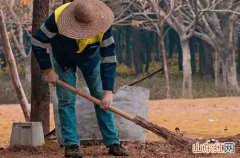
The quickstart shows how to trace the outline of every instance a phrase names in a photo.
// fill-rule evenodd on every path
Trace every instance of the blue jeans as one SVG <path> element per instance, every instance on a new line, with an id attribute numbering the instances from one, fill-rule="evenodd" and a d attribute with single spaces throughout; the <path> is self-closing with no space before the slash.
<path id="1" fill-rule="evenodd" d="M 80 140 L 79 136 L 77 132 L 76 120 L 75 109 L 76 94 L 60 86 L 56 85 L 56 89 L 58 98 L 58 103 L 59 115 L 61 127 L 61 132 L 64 142 L 63 146 L 74 145 L 72 144 L 80 145 Z M 114 123 L 114 116 L 112 112 L 107 110 L 103 110 L 98 107 L 100 106 L 95 105 L 95 110 L 99 127 L 104 140 L 104 144 L 107 146 L 113 144 L 118 144 L 120 143 L 117 129 Z M 84 63 L 83 65 L 79 64 L 78 66 L 81 70 L 88 87 L 92 96 L 101 99 L 103 94 L 102 85 L 100 74 L 100 64 L 99 62 L 95 68 L 89 69 L 89 67 L 85 68 Z M 67 71 L 63 71 L 54 58 L 52 60 L 55 72 L 59 75 L 59 79 L 69 84 L 74 87 L 76 87 L 76 67 L 69 68 Z"/>

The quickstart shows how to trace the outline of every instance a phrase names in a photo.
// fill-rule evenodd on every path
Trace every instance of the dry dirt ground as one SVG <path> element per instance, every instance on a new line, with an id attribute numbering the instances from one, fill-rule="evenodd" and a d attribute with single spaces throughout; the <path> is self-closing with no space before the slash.
<path id="1" fill-rule="evenodd" d="M 186 136 L 193 138 L 214 138 L 233 135 L 240 133 L 240 97 L 229 97 L 224 98 L 211 98 L 187 100 L 184 99 L 149 101 L 149 121 L 153 122 L 168 129 L 173 131 L 177 128 Z M 55 142 L 47 142 L 43 148 L 33 149 L 8 149 L 9 139 L 11 131 L 12 122 L 23 121 L 22 113 L 19 105 L 0 105 L 0 158 L 16 158 L 43 158 L 62 157 L 63 153 L 62 149 L 58 148 Z M 160 138 L 149 132 L 148 135 L 148 142 L 143 144 L 134 142 L 124 143 L 124 145 L 130 152 L 132 157 L 166 157 L 175 158 L 184 157 L 227 157 L 231 158 L 236 157 L 240 157 L 239 153 L 234 154 L 204 155 L 196 155 L 182 151 L 166 143 Z M 97 146 L 86 146 L 80 147 L 86 157 L 107 157 L 107 150 L 102 144 Z M 51 125 L 53 128 L 54 124 L 52 120 Z"/>

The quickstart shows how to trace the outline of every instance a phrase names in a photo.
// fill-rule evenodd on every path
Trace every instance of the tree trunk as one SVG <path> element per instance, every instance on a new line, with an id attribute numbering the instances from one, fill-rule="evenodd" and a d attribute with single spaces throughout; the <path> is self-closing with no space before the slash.
<path id="1" fill-rule="evenodd" d="M 215 74 L 214 76 L 215 80 L 215 87 L 218 88 L 219 88 L 220 84 L 220 79 L 219 75 L 220 71 L 220 67 L 219 56 L 216 50 L 215 50 L 214 54 L 215 54 L 214 64 Z"/>
<path id="2" fill-rule="evenodd" d="M 237 61 L 237 73 L 240 74 L 240 36 L 238 33 L 237 44 L 237 52 L 238 56 Z"/>
<path id="3" fill-rule="evenodd" d="M 24 91 L 20 81 L 17 69 L 16 63 L 14 57 L 9 41 L 3 15 L 2 11 L 0 9 L 0 32 L 1 34 L 4 51 L 4 53 L 6 57 L 6 59 L 9 65 L 9 68 L 13 84 L 14 87 L 16 91 L 21 107 L 23 111 L 24 116 L 26 121 L 29 121 L 30 119 L 30 106 L 28 102 Z"/>
<path id="4" fill-rule="evenodd" d="M 235 45 L 237 44 L 236 39 L 236 34 L 237 34 L 235 30 L 235 21 L 231 18 L 234 18 L 231 16 L 229 24 L 228 41 L 228 45 L 222 46 L 224 48 L 220 50 L 223 50 L 222 54 L 224 54 L 222 60 L 223 72 L 224 76 L 223 76 L 226 81 L 226 85 L 227 85 L 225 88 L 229 94 L 235 94 L 239 92 L 240 91 L 237 79 L 237 75 L 236 60 L 236 49 Z"/>
<path id="5" fill-rule="evenodd" d="M 132 32 L 133 30 L 131 26 L 126 26 L 126 29 L 122 31 L 126 34 L 124 34 L 122 33 L 123 44 L 122 46 L 126 47 L 125 57 L 126 65 L 129 67 L 131 67 L 133 62 L 133 52 L 134 54 L 133 50 L 134 51 L 132 47 L 133 43 L 134 44 L 132 40 L 133 39 L 132 37 L 133 33 Z M 132 45 L 130 44 L 131 42 L 132 44 Z"/>
<path id="6" fill-rule="evenodd" d="M 133 27 L 132 30 L 132 48 L 133 58 L 133 62 L 136 74 L 139 75 L 143 73 L 143 57 L 146 52 L 145 51 L 145 45 L 143 44 L 144 42 L 143 36 L 144 34 L 142 30 L 141 30 L 137 27 Z M 129 45 L 130 46 L 128 42 L 127 45 Z"/>
<path id="7" fill-rule="evenodd" d="M 195 37 L 191 37 L 189 41 L 190 50 L 191 56 L 191 62 L 192 74 L 194 75 L 196 72 L 196 55 L 198 47 L 198 41 L 200 40 Z"/>
<path id="8" fill-rule="evenodd" d="M 163 38 L 164 32 L 164 26 L 162 25 L 160 25 L 160 35 L 159 33 L 160 46 L 162 54 L 163 62 L 163 66 L 165 79 L 166 85 L 165 84 L 166 88 L 166 96 L 167 98 L 171 98 L 170 89 L 169 75 L 168 70 L 167 58 L 166 49 L 164 41 L 164 36 Z"/>
<path id="9" fill-rule="evenodd" d="M 228 94 L 234 94 L 239 92 L 240 91 L 237 79 L 237 73 L 235 59 L 235 53 L 231 54 L 228 54 L 223 61 L 222 65 L 223 75 L 223 81 L 226 82 L 224 89 L 226 90 Z"/>
<path id="10" fill-rule="evenodd" d="M 136 74 L 136 75 L 140 75 L 143 74 L 143 64 L 141 60 L 141 55 L 140 57 L 141 53 L 144 53 L 140 51 L 135 51 L 133 55 L 134 59 L 134 66 Z"/>
<path id="11" fill-rule="evenodd" d="M 32 104 L 31 113 L 31 121 L 35 121 L 42 122 L 43 126 L 44 133 L 47 133 L 49 130 L 49 107 L 50 103 L 49 86 L 46 82 L 42 81 L 41 76 L 41 71 L 35 57 L 33 53 L 32 52 L 31 65 L 32 78 L 31 95 L 31 106 Z M 41 25 L 45 19 L 48 15 L 49 7 L 49 0 L 34 0 L 33 5 L 33 19 L 32 32 L 35 33 L 36 31 Z"/>
<path id="12" fill-rule="evenodd" d="M 145 69 L 145 73 L 149 73 L 149 67 L 151 60 L 151 53 L 150 52 L 146 52 L 146 62 L 145 66 L 146 64 Z"/>
<path id="13" fill-rule="evenodd" d="M 180 42 L 176 44 L 178 45 L 177 46 L 178 58 L 178 63 L 179 71 L 183 71 L 183 49 L 181 45 L 181 42 Z"/>
<path id="14" fill-rule="evenodd" d="M 31 83 L 31 56 L 29 54 L 31 53 L 26 53 L 26 52 L 23 39 L 24 37 L 23 32 L 23 28 L 22 28 L 23 26 L 18 24 L 17 26 L 18 30 L 17 28 L 18 39 L 17 37 L 15 44 L 16 42 L 19 51 L 22 56 L 24 61 L 25 77 L 25 78 L 28 83 Z"/>
<path id="15" fill-rule="evenodd" d="M 25 73 L 25 78 L 28 83 L 31 83 L 31 55 L 29 54 L 28 53 L 24 59 L 24 63 Z"/>
<path id="16" fill-rule="evenodd" d="M 24 37 L 23 32 L 22 26 L 18 24 L 17 27 L 17 38 L 14 37 L 15 45 L 16 43 L 17 48 L 19 51 L 24 61 L 25 77 L 26 81 L 29 83 L 31 83 L 31 56 L 29 54 L 31 53 L 26 53 L 26 52 L 23 40 Z"/>
<path id="17" fill-rule="evenodd" d="M 115 48 L 118 61 L 119 65 L 120 64 L 124 63 L 123 53 L 122 49 L 123 49 L 120 44 L 120 39 L 121 41 L 120 35 L 121 37 L 120 33 L 121 34 L 120 28 L 116 27 L 115 28 L 113 31 L 113 36 L 115 40 Z"/>
<path id="18" fill-rule="evenodd" d="M 18 29 L 19 27 L 18 32 L 19 30 L 18 37 L 18 42 L 19 40 L 18 45 L 19 43 L 18 48 L 23 57 L 24 62 L 25 74 L 25 78 L 29 84 L 30 82 L 31 84 L 31 56 L 29 54 L 31 53 L 27 53 L 25 49 L 23 38 L 24 38 L 23 30 L 21 25 L 18 25 Z"/>
<path id="19" fill-rule="evenodd" d="M 199 55 L 200 61 L 199 59 L 200 63 L 199 61 L 200 69 L 200 71 L 199 71 L 201 75 L 204 79 L 214 79 L 214 69 L 213 64 L 214 66 L 213 61 L 214 59 L 213 58 L 214 50 L 206 43 L 200 40 L 199 41 Z"/>
<path id="20" fill-rule="evenodd" d="M 193 96 L 192 93 L 192 78 L 191 61 L 191 57 L 189 44 L 189 40 L 187 39 L 185 39 L 181 38 L 181 43 L 183 54 L 183 73 L 182 90 L 182 96 L 184 97 L 191 98 Z"/>
<path id="21" fill-rule="evenodd" d="M 151 53 L 153 52 L 152 43 L 153 45 L 153 40 L 154 36 L 152 32 L 147 31 L 144 33 L 147 40 L 145 40 L 145 54 L 144 59 L 145 57 L 144 61 L 145 65 L 145 73 L 149 73 L 149 67 L 151 60 Z"/>

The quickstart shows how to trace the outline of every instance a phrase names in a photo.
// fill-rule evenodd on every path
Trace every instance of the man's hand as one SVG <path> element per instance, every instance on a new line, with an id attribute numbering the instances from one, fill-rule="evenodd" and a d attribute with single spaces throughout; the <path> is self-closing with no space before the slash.
<path id="1" fill-rule="evenodd" d="M 106 91 L 108 90 L 104 91 L 102 102 L 101 107 L 100 105 L 101 109 L 107 110 L 112 104 L 113 99 L 113 95 L 112 91 Z"/>
<path id="2" fill-rule="evenodd" d="M 50 83 L 55 84 L 56 84 L 57 80 L 58 80 L 58 76 L 52 68 L 48 69 L 43 71 L 43 80 Z"/>

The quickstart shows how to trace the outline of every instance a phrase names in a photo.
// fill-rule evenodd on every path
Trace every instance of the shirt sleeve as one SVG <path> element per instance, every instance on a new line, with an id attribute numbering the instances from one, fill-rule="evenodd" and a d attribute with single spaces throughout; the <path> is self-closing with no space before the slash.
<path id="1" fill-rule="evenodd" d="M 52 67 L 51 63 L 50 56 L 47 50 L 50 45 L 50 42 L 53 37 L 57 34 L 58 30 L 55 21 L 54 13 L 52 14 L 51 14 L 41 26 L 32 37 L 31 42 L 33 50 L 33 52 L 39 64 L 41 70 L 45 70 Z"/>
<path id="2" fill-rule="evenodd" d="M 112 28 L 109 28 L 104 34 L 103 39 L 100 45 L 101 64 L 101 75 L 103 90 L 108 90 L 113 91 L 116 75 L 116 68 L 117 60 L 115 52 L 115 47 L 114 40 L 112 32 Z"/>

